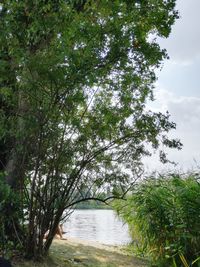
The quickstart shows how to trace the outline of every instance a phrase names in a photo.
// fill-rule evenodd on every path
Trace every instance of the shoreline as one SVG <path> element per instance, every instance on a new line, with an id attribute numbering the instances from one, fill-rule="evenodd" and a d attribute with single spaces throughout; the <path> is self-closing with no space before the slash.
<path id="1" fill-rule="evenodd" d="M 46 258 L 41 262 L 36 262 L 24 260 L 17 262 L 17 260 L 13 266 L 18 267 L 67 267 L 65 266 L 74 267 L 86 267 L 84 266 L 93 267 L 142 267 L 148 267 L 148 261 L 136 257 L 132 255 L 128 255 L 122 250 L 123 246 L 113 246 L 102 244 L 98 242 L 88 241 L 70 237 L 66 239 L 54 239 L 47 258 Z"/>
<path id="2" fill-rule="evenodd" d="M 61 239 L 54 239 L 52 244 L 52 248 L 50 251 L 50 255 L 55 259 L 53 260 L 61 265 L 57 265 L 61 267 L 65 267 L 67 262 L 70 267 L 82 267 L 86 266 L 91 267 L 106 267 L 110 266 L 115 267 L 147 267 L 148 263 L 146 260 L 136 257 L 127 253 L 123 248 L 125 246 L 117 246 L 107 245 L 96 242 L 69 237 L 67 240 Z"/>
<path id="3" fill-rule="evenodd" d="M 75 246 L 81 245 L 93 247 L 99 249 L 101 249 L 112 252 L 117 252 L 123 254 L 127 254 L 123 251 L 122 250 L 124 246 L 125 248 L 125 245 L 110 245 L 101 243 L 97 241 L 84 240 L 79 238 L 71 237 L 67 237 L 63 239 L 59 239 L 55 238 L 52 243 L 67 244 Z"/>

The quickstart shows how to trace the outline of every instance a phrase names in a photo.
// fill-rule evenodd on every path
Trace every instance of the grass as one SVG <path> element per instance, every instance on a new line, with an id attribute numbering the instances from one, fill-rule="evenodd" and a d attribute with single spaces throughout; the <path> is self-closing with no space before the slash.
<path id="1" fill-rule="evenodd" d="M 96 247 L 90 245 L 77 242 L 64 241 L 60 240 L 55 240 L 52 246 L 49 257 L 47 258 L 45 262 L 41 263 L 27 262 L 19 262 L 14 265 L 14 267 L 87 267 L 85 266 L 92 267 L 144 267 L 148 265 L 147 262 L 141 260 L 131 256 L 128 256 L 119 251 L 115 251 L 114 249 L 103 247 Z"/>

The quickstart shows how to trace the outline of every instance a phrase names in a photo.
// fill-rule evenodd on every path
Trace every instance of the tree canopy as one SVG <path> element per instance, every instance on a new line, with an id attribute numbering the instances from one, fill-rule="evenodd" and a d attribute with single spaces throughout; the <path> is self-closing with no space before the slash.
<path id="1" fill-rule="evenodd" d="M 153 98 L 153 89 L 156 78 L 155 69 L 160 67 L 167 54 L 165 50 L 160 48 L 156 40 L 157 36 L 166 38 L 170 33 L 171 27 L 178 16 L 174 0 L 148 0 L 122 1 L 62 0 L 48 1 L 40 0 L 30 1 L 6 0 L 1 4 L 0 15 L 0 71 L 1 75 L 0 108 L 0 152 L 1 158 L 0 165 L 6 181 L 21 196 L 22 210 L 26 209 L 27 213 L 23 216 L 29 223 L 28 238 L 25 243 L 27 255 L 36 256 L 48 250 L 57 226 L 65 210 L 81 200 L 94 197 L 90 189 L 96 189 L 95 193 L 108 186 L 111 188 L 111 195 L 123 194 L 130 186 L 141 169 L 141 159 L 143 155 L 150 155 L 149 146 L 159 150 L 160 145 L 173 148 L 181 148 L 179 140 L 170 140 L 165 133 L 175 128 L 175 124 L 169 120 L 169 114 L 156 113 L 146 109 L 146 101 Z M 45 243 L 43 242 L 44 232 L 50 228 L 50 234 Z M 166 161 L 165 153 L 160 149 L 161 160 Z"/>

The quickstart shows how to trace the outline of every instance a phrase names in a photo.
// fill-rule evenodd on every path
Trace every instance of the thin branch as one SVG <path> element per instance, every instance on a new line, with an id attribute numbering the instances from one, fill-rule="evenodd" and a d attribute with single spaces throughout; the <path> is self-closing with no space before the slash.
<path id="1" fill-rule="evenodd" d="M 21 239 L 20 239 L 17 231 L 15 225 L 13 218 L 12 219 L 12 224 L 17 238 L 21 246 L 23 247 L 23 245 Z"/>
<path id="2" fill-rule="evenodd" d="M 103 199 L 96 197 L 89 197 L 78 200 L 73 202 L 66 206 L 65 205 L 65 209 L 69 209 L 67 208 L 72 207 L 79 203 L 92 200 L 98 201 L 103 203 L 107 205 L 109 205 L 107 202 L 107 201 L 113 199 L 111 200 L 116 199 L 123 199 L 123 197 L 110 196 L 108 197 L 104 199 Z"/>

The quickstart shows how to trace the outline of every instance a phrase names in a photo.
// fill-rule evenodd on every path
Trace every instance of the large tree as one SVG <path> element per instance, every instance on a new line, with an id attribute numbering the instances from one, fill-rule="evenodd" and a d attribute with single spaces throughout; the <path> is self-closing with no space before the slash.
<path id="1" fill-rule="evenodd" d="M 123 194 L 130 187 L 141 168 L 141 159 L 143 155 L 151 155 L 147 148 L 159 149 L 160 145 L 180 148 L 180 141 L 170 139 L 165 135 L 168 131 L 175 128 L 175 124 L 169 120 L 169 114 L 154 113 L 146 109 L 146 101 L 153 98 L 153 89 L 156 78 L 155 71 L 167 56 L 166 51 L 159 48 L 156 37 L 168 37 L 172 25 L 177 17 L 175 9 L 175 0 L 115 0 L 111 1 L 105 0 L 56 0 L 52 1 L 44 0 L 3 0 L 0 11 L 0 26 L 1 30 L 0 41 L 0 70 L 1 74 L 0 113 L 0 141 L 1 169 L 8 184 L 21 198 L 21 210 L 25 211 L 24 218 L 28 223 L 26 240 L 18 230 L 17 238 L 26 249 L 26 255 L 32 257 L 44 255 L 49 249 L 59 221 L 68 214 L 69 209 L 76 203 L 85 199 L 98 198 L 97 193 L 109 186 L 111 195 Z M 43 241 L 44 234 L 50 228 L 48 239 Z M 161 160 L 166 161 L 164 152 L 160 150 Z M 14 224 L 15 233 L 18 226 Z"/>

